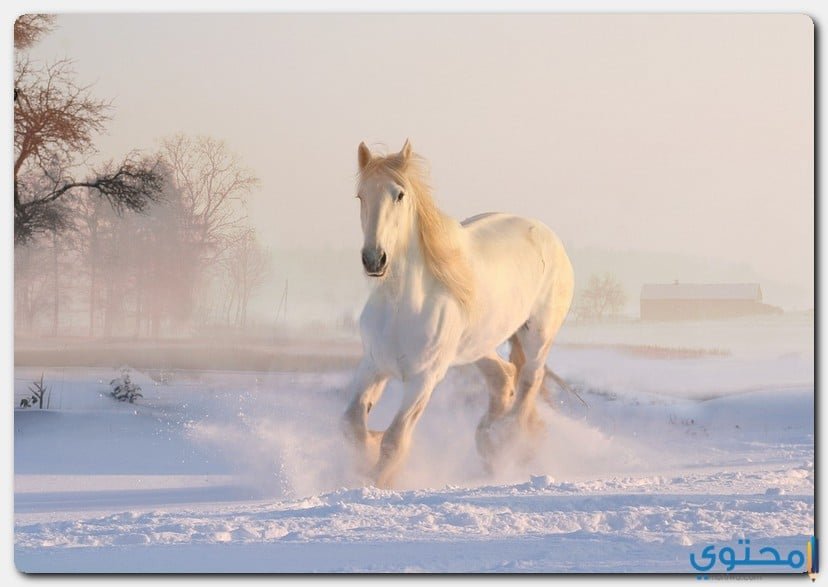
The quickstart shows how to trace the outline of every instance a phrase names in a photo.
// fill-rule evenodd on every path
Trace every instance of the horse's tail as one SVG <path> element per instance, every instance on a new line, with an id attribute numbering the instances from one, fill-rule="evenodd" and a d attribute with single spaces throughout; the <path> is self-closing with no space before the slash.
<path id="1" fill-rule="evenodd" d="M 565 380 L 554 372 L 547 366 L 545 364 L 545 376 L 549 377 L 562 389 L 575 396 L 585 407 L 589 408 L 589 404 L 575 391 L 567 384 Z M 542 395 L 546 402 L 555 407 L 555 405 L 550 391 L 544 382 L 542 385 Z"/>

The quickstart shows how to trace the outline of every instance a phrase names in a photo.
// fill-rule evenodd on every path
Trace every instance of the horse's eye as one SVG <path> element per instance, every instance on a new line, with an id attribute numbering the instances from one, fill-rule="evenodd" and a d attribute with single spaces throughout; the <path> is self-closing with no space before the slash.
<path id="1" fill-rule="evenodd" d="M 398 202 L 402 201 L 403 197 L 404 197 L 405 193 L 404 191 L 400 191 L 397 196 L 396 199 L 397 203 Z"/>

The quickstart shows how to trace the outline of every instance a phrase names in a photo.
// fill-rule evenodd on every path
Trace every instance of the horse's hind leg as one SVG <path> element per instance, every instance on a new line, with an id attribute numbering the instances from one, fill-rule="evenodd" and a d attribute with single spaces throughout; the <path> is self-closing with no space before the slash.
<path id="1" fill-rule="evenodd" d="M 514 399 L 517 369 L 514 364 L 501 359 L 496 352 L 492 353 L 476 362 L 486 381 L 489 391 L 489 404 L 488 409 L 479 422 L 475 436 L 477 449 L 488 469 L 492 467 L 492 461 L 497 447 L 493 446 L 493 440 L 491 436 L 491 425 L 508 411 Z"/>
<path id="2" fill-rule="evenodd" d="M 526 362 L 526 358 L 520 341 L 515 332 L 510 338 L 510 352 L 509 361 L 515 366 L 514 377 L 514 384 L 517 385 L 517 379 L 521 370 Z"/>
<path id="3" fill-rule="evenodd" d="M 518 387 L 520 374 L 526 362 L 526 357 L 519 338 L 516 332 L 510 339 L 510 361 L 515 367 L 514 384 L 515 390 Z M 537 413 L 536 408 L 530 411 L 529 421 L 531 426 L 535 427 L 539 426 L 541 422 L 540 417 Z M 541 393 L 545 388 L 541 382 Z M 543 374 L 540 379 L 543 383 Z"/>
<path id="4" fill-rule="evenodd" d="M 539 432 L 543 425 L 542 421 L 538 413 L 536 402 L 538 394 L 542 387 L 544 372 L 544 363 L 549 346 L 539 348 L 537 353 L 533 353 L 536 358 L 529 359 L 518 377 L 516 399 L 512 409 L 512 414 L 515 418 L 521 430 L 533 434 Z"/>
<path id="5" fill-rule="evenodd" d="M 555 337 L 564 319 L 555 315 L 544 320 L 531 318 L 514 336 L 518 342 L 524 361 L 518 374 L 516 396 L 511 412 L 522 429 L 529 432 L 536 432 L 542 424 L 536 408 L 536 399 L 542 387 L 545 370 L 545 363 L 550 349 Z"/>

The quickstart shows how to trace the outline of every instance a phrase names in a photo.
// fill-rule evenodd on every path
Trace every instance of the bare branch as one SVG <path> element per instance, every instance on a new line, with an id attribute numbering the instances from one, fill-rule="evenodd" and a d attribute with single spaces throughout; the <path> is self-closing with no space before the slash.
<path id="1" fill-rule="evenodd" d="M 95 193 L 106 200 L 119 215 L 126 210 L 144 212 L 148 205 L 159 200 L 163 189 L 163 177 L 157 169 L 158 161 L 139 160 L 129 157 L 115 167 L 111 163 L 86 181 L 62 181 L 46 173 L 36 181 L 15 181 L 15 245 L 27 243 L 34 235 L 50 231 L 64 230 L 71 222 L 65 218 L 67 210 L 59 201 L 74 192 Z M 43 187 L 51 180 L 51 187 Z"/>
<path id="2" fill-rule="evenodd" d="M 241 165 L 236 156 L 230 152 L 224 142 L 210 137 L 188 137 L 179 133 L 162 141 L 161 155 L 171 170 L 174 183 L 182 195 L 182 205 L 185 216 L 184 222 L 192 240 L 202 250 L 202 262 L 206 265 L 215 264 L 231 244 L 233 232 L 241 228 L 244 218 L 244 200 L 248 193 L 259 183 L 251 171 Z"/>
<path id="3" fill-rule="evenodd" d="M 52 31 L 55 25 L 55 15 L 41 14 L 25 14 L 18 17 L 14 24 L 14 47 L 18 50 L 28 49 L 39 41 L 42 36 Z"/>
<path id="4" fill-rule="evenodd" d="M 14 104 L 15 144 L 14 174 L 16 178 L 26 161 L 33 157 L 43 160 L 50 160 L 55 153 L 68 159 L 74 154 L 82 154 L 93 150 L 93 136 L 103 130 L 105 122 L 109 120 L 110 103 L 92 98 L 89 86 L 80 86 L 73 80 L 72 60 L 63 60 L 37 68 L 27 58 L 16 63 L 15 86 L 17 98 Z"/>

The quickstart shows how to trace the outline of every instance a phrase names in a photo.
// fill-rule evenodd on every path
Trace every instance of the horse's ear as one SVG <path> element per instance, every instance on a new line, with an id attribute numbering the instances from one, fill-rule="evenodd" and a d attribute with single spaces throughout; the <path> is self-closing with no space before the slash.
<path id="1" fill-rule="evenodd" d="M 364 170 L 372 158 L 371 152 L 364 142 L 361 142 L 358 148 L 358 162 L 360 171 Z"/>
<path id="2" fill-rule="evenodd" d="M 412 152 L 412 148 L 409 139 L 407 138 L 400 152 L 400 154 L 404 160 L 408 160 L 410 157 Z"/>

